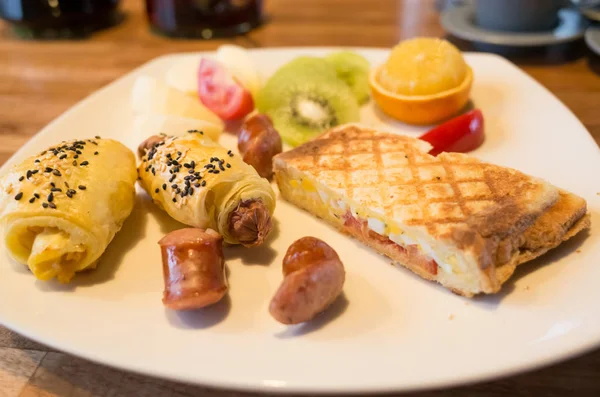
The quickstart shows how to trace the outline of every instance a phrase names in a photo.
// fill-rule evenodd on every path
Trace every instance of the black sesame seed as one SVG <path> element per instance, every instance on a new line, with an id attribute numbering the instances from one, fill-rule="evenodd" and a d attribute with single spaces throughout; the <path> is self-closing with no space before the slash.
<path id="1" fill-rule="evenodd" d="M 91 141 L 89 142 L 95 145 L 98 145 L 98 143 L 94 141 Z"/>
<path id="2" fill-rule="evenodd" d="M 31 174 L 36 174 L 40 171 L 38 170 L 33 170 L 32 169 Z"/>
<path id="3" fill-rule="evenodd" d="M 163 184 L 162 187 L 163 190 L 166 190 L 167 186 L 166 184 Z"/>
<path id="4" fill-rule="evenodd" d="M 179 162 L 177 160 L 173 160 L 172 163 L 177 166 L 179 165 Z"/>
<path id="5" fill-rule="evenodd" d="M 169 178 L 169 182 L 172 182 L 176 177 L 176 175 L 172 175 L 170 179 Z"/>
<path id="6" fill-rule="evenodd" d="M 172 188 L 174 189 L 177 188 L 177 184 L 172 184 L 171 187 Z"/>
<path id="7" fill-rule="evenodd" d="M 62 192 L 62 189 L 54 187 L 52 189 L 51 187 L 51 192 Z"/>
<path id="8" fill-rule="evenodd" d="M 194 172 L 193 168 L 192 170 L 191 168 L 188 172 L 189 174 L 193 174 Z"/>
<path id="9" fill-rule="evenodd" d="M 182 165 L 186 168 L 191 168 L 191 164 L 187 163 L 185 163 Z"/>
<path id="10" fill-rule="evenodd" d="M 40 163 L 40 161 L 41 160 L 37 159 L 33 162 L 36 163 Z"/>
<path id="11" fill-rule="evenodd" d="M 40 195 L 38 193 L 34 193 L 34 197 L 38 199 L 40 198 Z"/>
<path id="12" fill-rule="evenodd" d="M 61 160 L 66 158 L 67 156 L 67 154 L 62 154 L 59 158 L 60 160 L 61 158 Z"/>
<path id="13" fill-rule="evenodd" d="M 52 202 L 54 198 L 54 196 L 52 192 L 47 196 L 47 201 L 50 202 Z"/>
<path id="14" fill-rule="evenodd" d="M 222 164 L 221 162 L 219 165 L 219 167 L 221 171 L 225 171 L 225 169 Z"/>
<path id="15" fill-rule="evenodd" d="M 77 187 L 81 190 L 86 190 L 86 186 L 84 185 L 80 185 Z"/>
<path id="16" fill-rule="evenodd" d="M 166 157 L 170 159 L 172 155 L 170 154 L 172 153 L 167 153 Z"/>
<path id="17" fill-rule="evenodd" d="M 155 170 L 153 166 L 151 170 L 153 175 L 157 175 L 155 173 Z"/>
<path id="18" fill-rule="evenodd" d="M 193 189 L 190 189 L 188 192 L 189 195 L 192 196 L 194 191 Z"/>
<path id="19" fill-rule="evenodd" d="M 97 139 L 101 139 L 101 137 L 97 135 L 94 137 Z"/>
<path id="20" fill-rule="evenodd" d="M 187 180 L 185 181 L 185 185 L 189 187 L 190 186 L 190 182 L 191 181 Z"/>
<path id="21" fill-rule="evenodd" d="M 181 156 L 183 154 L 179 151 L 177 151 L 178 156 Z"/>
<path id="22" fill-rule="evenodd" d="M 36 198 L 34 197 L 33 197 L 29 199 L 29 203 L 33 203 L 34 202 Z"/>
<path id="23" fill-rule="evenodd" d="M 94 151 L 94 155 L 98 155 L 100 153 L 96 151 L 95 153 Z"/>
<path id="24" fill-rule="evenodd" d="M 83 153 L 79 150 L 76 150 L 76 154 L 79 155 Z"/>
<path id="25" fill-rule="evenodd" d="M 206 180 L 202 181 L 201 185 L 202 187 L 206 186 L 206 181 L 204 181 Z"/>
<path id="26" fill-rule="evenodd" d="M 73 194 L 69 189 L 66 193 L 66 194 L 68 198 L 72 198 L 73 196 Z"/>
<path id="27" fill-rule="evenodd" d="M 214 174 L 218 174 L 221 172 L 218 170 L 214 170 L 213 172 Z"/>
<path id="28" fill-rule="evenodd" d="M 231 168 L 231 164 L 227 163 L 226 166 L 227 168 Z"/>
<path id="29" fill-rule="evenodd" d="M 53 169 L 49 167 L 46 167 L 44 171 L 44 172 L 48 172 L 49 173 L 53 171 Z"/>
<path id="30" fill-rule="evenodd" d="M 200 186 L 200 183 L 196 183 L 193 185 L 197 188 L 201 187 Z"/>
<path id="31" fill-rule="evenodd" d="M 56 186 L 54 182 L 50 182 L 50 184 L 53 188 L 54 187 Z"/>
<path id="32" fill-rule="evenodd" d="M 41 151 L 40 155 L 44 155 L 48 152 L 46 150 L 42 152 Z"/>
<path id="33" fill-rule="evenodd" d="M 77 166 L 77 161 L 75 160 L 73 160 L 72 164 L 73 166 Z"/>
<path id="34" fill-rule="evenodd" d="M 176 202 L 176 198 L 174 198 L 171 200 L 175 203 Z"/>
<path id="35" fill-rule="evenodd" d="M 17 180 L 22 181 L 26 178 L 23 176 L 22 176 Z"/>
<path id="36" fill-rule="evenodd" d="M 62 176 L 61 172 L 58 170 L 54 170 L 53 173 L 55 176 L 60 176 L 58 177 Z"/>
<path id="37" fill-rule="evenodd" d="M 233 152 L 231 150 L 228 150 L 227 154 L 229 155 Z"/>
<path id="38" fill-rule="evenodd" d="M 155 193 L 159 193 L 159 188 L 156 188 L 155 191 Z"/>
<path id="39" fill-rule="evenodd" d="M 68 183 L 68 182 L 65 181 L 64 183 L 67 188 L 69 188 L 70 187 Z"/>
<path id="40" fill-rule="evenodd" d="M 28 170 L 26 174 L 27 179 L 29 179 L 32 175 L 32 171 L 30 170 Z"/>
<path id="41" fill-rule="evenodd" d="M 234 155 L 235 154 L 231 153 L 231 151 L 228 153 L 229 157 L 233 157 Z"/>
<path id="42" fill-rule="evenodd" d="M 78 159 L 79 158 L 79 154 L 78 156 L 77 154 L 73 156 L 74 159 Z"/>
<path id="43" fill-rule="evenodd" d="M 191 168 L 195 168 L 196 164 L 195 165 L 195 161 L 192 160 L 190 163 Z"/>
<path id="44" fill-rule="evenodd" d="M 20 192 L 14 197 L 16 201 L 20 200 L 23 196 L 23 193 L 21 192 Z"/>
<path id="45" fill-rule="evenodd" d="M 52 202 L 51 202 L 47 204 L 49 205 L 48 206 L 53 209 L 56 209 L 56 205 Z"/>
<path id="46" fill-rule="evenodd" d="M 180 194 L 181 193 L 181 189 L 180 188 L 176 188 L 175 191 L 176 194 Z"/>
<path id="47" fill-rule="evenodd" d="M 46 202 L 42 203 L 42 205 L 44 208 L 48 208 L 49 204 L 48 206 L 48 203 L 44 203 Z"/>

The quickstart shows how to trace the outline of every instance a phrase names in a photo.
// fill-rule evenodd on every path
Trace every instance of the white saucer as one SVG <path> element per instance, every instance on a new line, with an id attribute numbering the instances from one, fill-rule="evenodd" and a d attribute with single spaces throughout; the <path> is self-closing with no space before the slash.
<path id="1" fill-rule="evenodd" d="M 594 26 L 596 27 L 591 27 L 586 30 L 585 35 L 585 39 L 586 43 L 592 51 L 593 51 L 600 56 L 600 26 Z"/>
<path id="2" fill-rule="evenodd" d="M 559 11 L 559 22 L 556 28 L 547 32 L 506 32 L 489 30 L 479 27 L 475 23 L 474 7 L 470 6 L 461 6 L 451 8 L 443 12 L 441 16 L 441 22 L 446 31 L 459 38 L 471 41 L 488 44 L 503 46 L 527 47 L 532 46 L 543 46 L 564 43 L 580 39 L 582 38 L 588 24 L 587 20 L 580 15 L 575 9 L 565 8 Z"/>

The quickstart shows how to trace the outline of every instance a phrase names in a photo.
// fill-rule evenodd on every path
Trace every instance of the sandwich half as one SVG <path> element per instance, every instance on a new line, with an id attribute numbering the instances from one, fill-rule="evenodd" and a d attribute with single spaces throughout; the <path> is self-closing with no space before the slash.
<path id="1" fill-rule="evenodd" d="M 428 154 L 431 147 L 427 142 L 405 136 L 379 131 L 356 124 L 347 124 L 332 129 L 310 142 L 276 156 L 273 161 L 276 180 L 283 198 L 318 217 L 392 259 L 394 264 L 404 266 L 425 279 L 436 281 L 458 294 L 469 297 L 482 293 L 489 294 L 498 292 L 503 284 L 513 273 L 517 265 L 534 259 L 590 226 L 590 219 L 585 200 L 539 179 L 524 174 L 516 170 L 485 163 L 461 153 L 443 153 L 435 157 Z"/>

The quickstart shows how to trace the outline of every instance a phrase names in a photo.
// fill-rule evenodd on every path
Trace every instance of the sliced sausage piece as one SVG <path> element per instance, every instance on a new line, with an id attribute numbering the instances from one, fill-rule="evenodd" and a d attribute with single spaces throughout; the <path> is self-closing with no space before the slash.
<path id="1" fill-rule="evenodd" d="M 281 153 L 282 149 L 282 143 L 280 135 L 274 127 L 269 117 L 263 114 L 257 113 L 245 120 L 242 126 L 238 139 L 238 149 L 244 161 L 253 166 L 261 177 L 268 178 L 272 176 L 272 158 L 277 154 Z"/>
<path id="2" fill-rule="evenodd" d="M 170 233 L 163 237 L 159 242 L 162 254 L 164 283 L 163 304 L 174 310 L 184 310 L 201 308 L 218 302 L 226 293 L 228 288 L 225 276 L 224 259 L 222 246 L 223 242 L 222 236 L 212 229 L 183 228 Z"/>
<path id="3" fill-rule="evenodd" d="M 329 307 L 341 293 L 345 279 L 345 270 L 336 252 L 328 245 L 322 241 L 313 237 L 305 237 L 298 240 L 289 247 L 283 261 L 283 268 L 284 280 L 270 303 L 269 311 L 276 320 L 284 324 L 296 324 L 308 321 Z"/>

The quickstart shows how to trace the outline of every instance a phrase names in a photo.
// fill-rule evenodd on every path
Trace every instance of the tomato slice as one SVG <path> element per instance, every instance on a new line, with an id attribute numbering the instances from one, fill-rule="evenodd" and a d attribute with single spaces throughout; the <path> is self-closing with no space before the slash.
<path id="1" fill-rule="evenodd" d="M 479 147 L 483 142 L 485 138 L 484 133 L 484 121 L 482 113 L 478 108 L 469 112 L 454 118 L 432 129 L 419 138 L 426 141 L 434 147 L 429 153 L 433 155 L 437 155 L 442 152 L 460 152 L 465 153 L 473 150 Z"/>
<path id="2" fill-rule="evenodd" d="M 214 60 L 203 58 L 198 69 L 198 95 L 201 102 L 222 119 L 227 121 L 240 119 L 244 117 L 254 109 L 254 102 L 250 91 L 240 84 L 224 66 Z"/>

